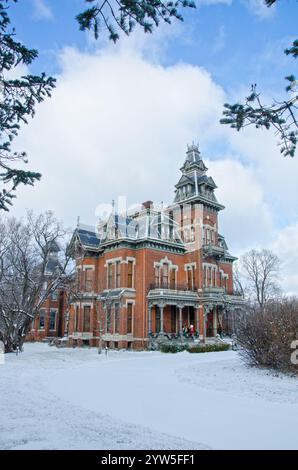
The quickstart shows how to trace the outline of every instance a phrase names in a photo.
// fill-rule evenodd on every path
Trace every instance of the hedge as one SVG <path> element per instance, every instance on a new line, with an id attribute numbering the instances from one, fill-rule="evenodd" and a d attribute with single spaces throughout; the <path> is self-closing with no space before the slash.
<path id="1" fill-rule="evenodd" d="M 226 343 L 220 343 L 218 344 L 207 344 L 197 345 L 189 348 L 188 351 L 188 352 L 193 353 L 198 353 L 213 352 L 226 351 L 230 349 L 230 345 Z"/>
<path id="2" fill-rule="evenodd" d="M 191 353 L 196 353 L 213 352 L 224 351 L 229 350 L 230 346 L 230 345 L 225 343 L 215 344 L 199 344 L 194 346 L 186 344 L 177 344 L 165 343 L 160 345 L 160 351 L 164 353 L 176 353 L 181 352 L 186 350 L 187 351 Z"/>

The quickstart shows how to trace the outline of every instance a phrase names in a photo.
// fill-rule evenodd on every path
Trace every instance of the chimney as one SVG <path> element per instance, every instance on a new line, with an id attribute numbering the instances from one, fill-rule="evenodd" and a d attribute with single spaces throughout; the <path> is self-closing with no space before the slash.
<path id="1" fill-rule="evenodd" d="M 142 205 L 144 209 L 151 209 L 153 205 L 153 201 L 149 200 L 144 202 L 143 201 Z"/>

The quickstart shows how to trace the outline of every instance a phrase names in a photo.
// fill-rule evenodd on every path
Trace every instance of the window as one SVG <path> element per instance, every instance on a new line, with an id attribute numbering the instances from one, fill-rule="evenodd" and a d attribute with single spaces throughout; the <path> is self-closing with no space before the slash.
<path id="1" fill-rule="evenodd" d="M 169 272 L 169 267 L 167 263 L 164 263 L 162 269 L 162 287 L 167 288 L 168 288 Z"/>
<path id="2" fill-rule="evenodd" d="M 111 263 L 109 263 L 108 266 L 108 289 L 111 289 L 113 285 L 113 267 Z"/>
<path id="3" fill-rule="evenodd" d="M 159 281 L 160 269 L 159 267 L 155 267 L 155 286 L 158 287 L 159 287 Z"/>
<path id="4" fill-rule="evenodd" d="M 128 261 L 128 273 L 127 286 L 128 288 L 132 288 L 133 286 L 133 263 L 132 261 Z"/>
<path id="5" fill-rule="evenodd" d="M 56 328 L 56 310 L 51 310 L 50 312 L 50 316 L 49 329 L 51 330 L 55 330 Z"/>
<path id="6" fill-rule="evenodd" d="M 206 229 L 206 241 L 208 245 L 210 241 L 210 230 L 208 229 Z"/>
<path id="7" fill-rule="evenodd" d="M 173 238 L 173 219 L 174 221 L 173 211 L 170 211 L 169 214 L 169 239 L 172 240 Z"/>
<path id="8" fill-rule="evenodd" d="M 92 291 L 93 279 L 93 270 L 91 268 L 87 268 L 86 270 L 85 268 L 85 291 L 88 292 Z"/>
<path id="9" fill-rule="evenodd" d="M 76 304 L 75 309 L 75 320 L 74 331 L 76 332 L 78 331 L 79 323 L 79 308 Z"/>
<path id="10" fill-rule="evenodd" d="M 111 311 L 111 307 L 107 307 L 106 312 L 107 317 L 106 318 L 106 332 L 108 333 L 112 333 L 111 328 L 112 330 L 112 324 Z"/>
<path id="11" fill-rule="evenodd" d="M 115 304 L 115 310 L 114 315 L 115 313 L 115 318 L 114 323 L 115 333 L 119 333 L 120 319 L 120 314 L 119 303 Z"/>
<path id="12" fill-rule="evenodd" d="M 44 329 L 45 327 L 45 314 L 44 310 L 40 310 L 39 315 L 39 329 Z"/>
<path id="13" fill-rule="evenodd" d="M 191 226 L 191 242 L 195 241 L 195 230 L 194 226 Z"/>
<path id="14" fill-rule="evenodd" d="M 188 289 L 192 289 L 192 271 L 191 267 L 188 267 L 187 270 L 187 285 Z"/>
<path id="15" fill-rule="evenodd" d="M 189 290 L 190 290 L 194 289 L 195 283 L 195 271 L 194 266 L 188 266 L 187 271 L 187 286 Z"/>
<path id="16" fill-rule="evenodd" d="M 90 330 L 90 315 L 91 307 L 89 306 L 84 306 L 84 313 L 83 330 L 85 332 L 89 332 Z"/>
<path id="17" fill-rule="evenodd" d="M 55 301 L 58 300 L 58 293 L 59 292 L 56 291 L 52 292 L 51 297 L 51 299 Z"/>
<path id="18" fill-rule="evenodd" d="M 129 303 L 127 305 L 127 332 L 128 334 L 132 333 L 132 305 L 133 304 Z"/>
<path id="19" fill-rule="evenodd" d="M 170 287 L 171 289 L 175 289 L 176 287 L 176 273 L 175 269 L 171 269 Z"/>
<path id="20" fill-rule="evenodd" d="M 212 277 L 211 279 L 212 274 L 212 270 L 210 266 L 208 269 L 208 286 L 211 286 L 212 282 Z"/>
<path id="21" fill-rule="evenodd" d="M 116 264 L 116 288 L 119 288 L 121 284 L 120 285 L 121 281 L 120 275 L 121 273 L 121 268 L 120 261 L 117 261 Z"/>

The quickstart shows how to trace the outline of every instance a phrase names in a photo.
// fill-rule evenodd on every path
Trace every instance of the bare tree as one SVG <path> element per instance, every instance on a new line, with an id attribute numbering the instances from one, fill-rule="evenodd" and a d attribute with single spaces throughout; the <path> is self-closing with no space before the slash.
<path id="1" fill-rule="evenodd" d="M 253 249 L 245 254 L 240 259 L 240 270 L 247 282 L 247 291 L 248 291 L 252 301 L 257 303 L 261 311 L 263 311 L 267 303 L 280 295 L 281 291 L 278 281 L 281 267 L 280 258 L 271 251 L 267 249 L 263 249 L 259 251 Z"/>
<path id="2" fill-rule="evenodd" d="M 233 268 L 233 288 L 234 292 L 239 293 L 244 299 L 246 295 L 246 289 L 243 283 L 243 278 L 242 280 L 239 264 L 238 260 L 237 262 L 234 263 Z"/>
<path id="3" fill-rule="evenodd" d="M 268 367 L 283 371 L 298 373 L 298 364 L 290 358 L 293 350 L 293 341 L 296 346 L 296 341 L 298 337 L 298 299 L 294 297 L 291 298 L 284 298 L 268 302 L 264 311 L 257 308 L 251 310 L 250 314 L 241 317 L 238 325 L 237 334 L 237 341 L 241 346 L 240 355 L 248 364 L 256 366 Z"/>
<path id="4" fill-rule="evenodd" d="M 29 212 L 24 221 L 19 221 L 14 218 L 7 218 L 0 224 L 0 338 L 4 343 L 6 353 L 21 347 L 33 321 L 38 314 L 40 308 L 47 298 L 51 294 L 58 288 L 69 287 L 71 276 L 67 271 L 70 264 L 70 256 L 62 246 L 65 240 L 66 232 L 50 211 L 36 216 Z"/>

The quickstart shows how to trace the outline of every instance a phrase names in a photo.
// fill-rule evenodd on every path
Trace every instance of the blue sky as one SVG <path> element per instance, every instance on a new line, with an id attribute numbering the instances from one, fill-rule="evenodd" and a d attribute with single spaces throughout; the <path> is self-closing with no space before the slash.
<path id="1" fill-rule="evenodd" d="M 297 2 L 293 0 L 284 0 L 272 8 L 266 8 L 260 13 L 256 5 L 259 1 L 238 0 L 215 3 L 203 0 L 196 10 L 183 9 L 184 22 L 182 34 L 167 38 L 167 48 L 163 63 L 170 64 L 181 61 L 205 67 L 210 71 L 216 81 L 228 89 L 241 84 L 261 83 L 262 87 L 275 89 L 283 83 L 283 76 L 292 71 L 291 59 L 280 60 L 283 50 L 290 41 L 296 37 L 297 25 Z M 40 55 L 32 69 L 38 72 L 41 68 L 48 73 L 55 74 L 60 70 L 54 56 L 63 46 L 74 46 L 83 51 L 90 48 L 90 43 L 85 34 L 79 31 L 75 17 L 85 6 L 85 2 L 80 0 L 20 0 L 18 5 L 11 7 L 11 14 L 18 36 L 28 45 L 39 50 Z M 48 6 L 50 14 L 37 7 L 42 3 Z M 179 22 L 173 20 L 174 25 L 167 27 L 174 29 Z M 101 36 L 106 37 L 104 30 Z"/>
<path id="2" fill-rule="evenodd" d="M 297 62 L 282 52 L 295 39 L 298 5 L 295 0 L 280 0 L 274 9 L 267 9 L 261 0 L 199 0 L 197 10 L 184 10 L 185 22 L 174 21 L 171 26 L 163 25 L 152 35 L 145 35 L 138 30 L 128 38 L 122 38 L 116 46 L 107 40 L 105 32 L 96 43 L 90 35 L 79 31 L 74 17 L 86 6 L 84 0 L 21 0 L 11 8 L 11 17 L 19 39 L 28 46 L 39 49 L 39 58 L 29 70 L 34 73 L 44 72 L 58 76 L 57 87 L 51 99 L 38 106 L 34 119 L 22 129 L 16 142 L 17 150 L 27 150 L 31 169 L 42 173 L 43 179 L 33 188 L 20 188 L 11 215 L 21 216 L 26 208 L 42 211 L 50 208 L 69 226 L 74 226 L 78 215 L 85 223 L 92 224 L 96 221 L 99 205 L 125 195 L 129 205 L 150 199 L 157 202 L 171 203 L 187 143 L 198 142 L 210 174 L 218 185 L 217 197 L 227 208 L 220 214 L 220 231 L 225 235 L 232 254 L 238 255 L 253 247 L 270 247 L 284 259 L 284 287 L 287 292 L 298 292 L 298 191 L 297 187 L 298 155 L 293 159 L 282 157 L 277 146 L 277 138 L 273 133 L 247 128 L 239 133 L 219 124 L 224 102 L 232 102 L 245 97 L 252 83 L 257 83 L 265 102 L 283 95 L 286 75 L 297 72 Z"/>

